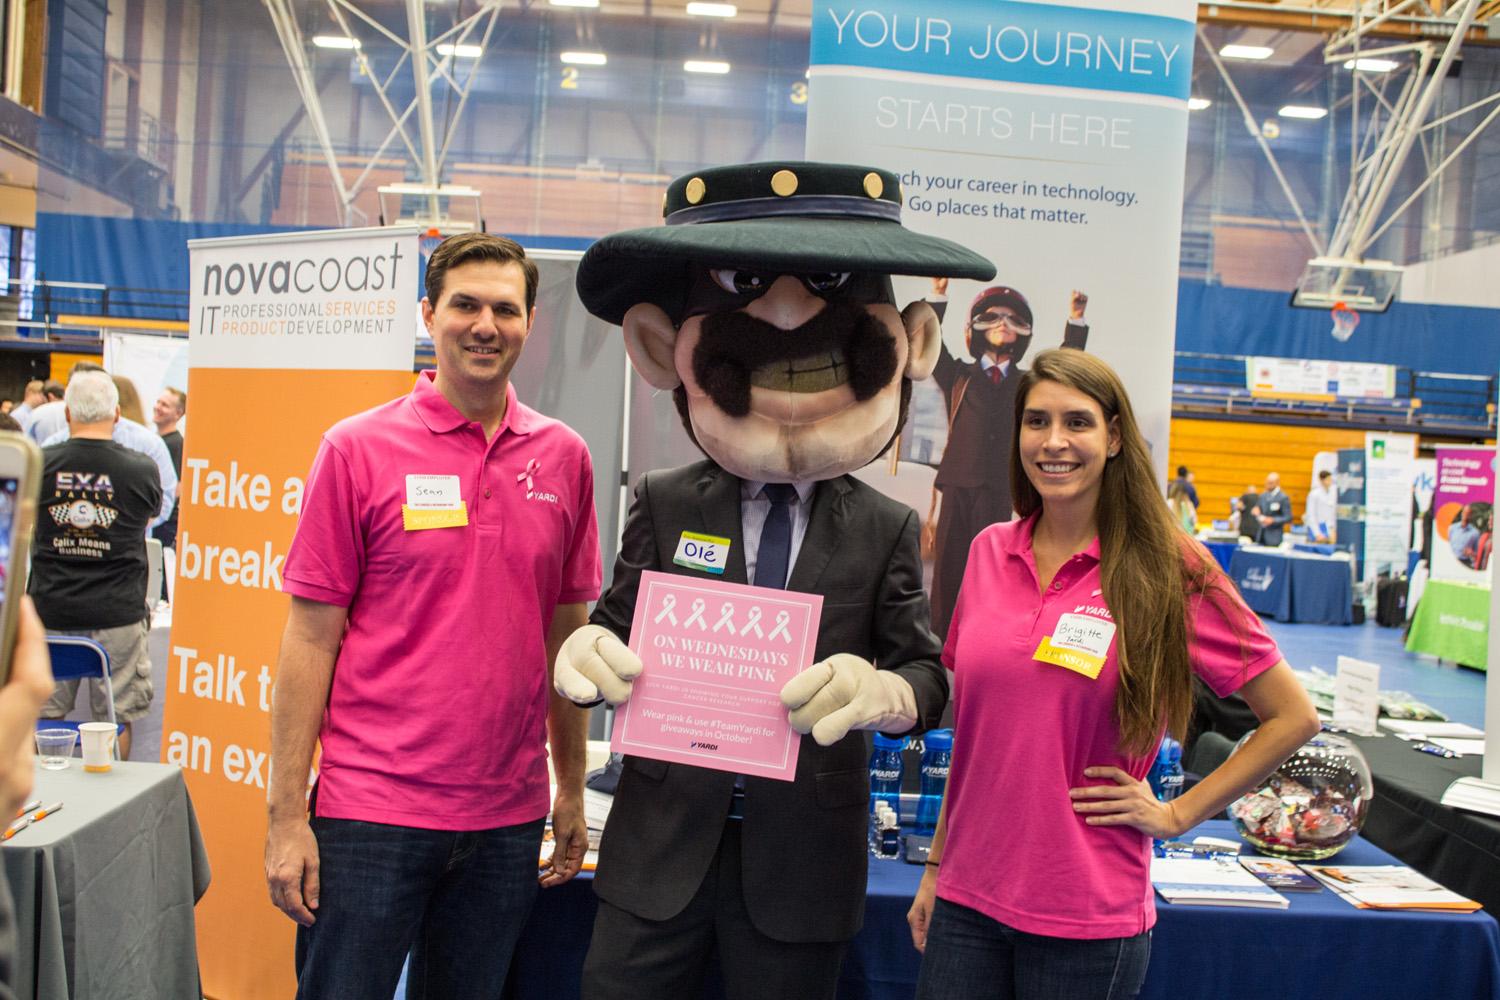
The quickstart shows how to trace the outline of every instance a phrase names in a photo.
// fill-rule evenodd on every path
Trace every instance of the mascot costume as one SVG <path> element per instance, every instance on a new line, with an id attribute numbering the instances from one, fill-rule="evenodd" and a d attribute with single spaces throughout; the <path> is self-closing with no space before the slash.
<path id="1" fill-rule="evenodd" d="M 913 380 L 930 376 L 940 353 L 939 321 L 927 302 L 895 307 L 890 275 L 993 278 L 993 265 L 964 247 L 903 228 L 898 178 L 885 171 L 843 164 L 772 163 L 711 168 L 672 182 L 666 194 L 665 225 L 606 236 L 584 254 L 576 284 L 590 312 L 622 327 L 632 365 L 652 387 L 672 391 L 688 433 L 708 459 L 678 469 L 647 473 L 636 487 L 611 585 L 586 626 L 567 639 L 555 665 L 555 687 L 576 703 L 625 702 L 642 663 L 627 647 L 641 572 L 698 573 L 672 561 L 684 531 L 730 539 L 724 580 L 823 595 L 815 661 L 787 682 L 780 695 L 802 743 L 794 781 L 780 781 L 627 755 L 605 833 L 594 887 L 601 902 L 583 978 L 585 1000 L 667 1000 L 698 996 L 711 957 L 717 956 L 729 999 L 833 997 L 844 950 L 861 925 L 866 895 L 869 731 L 917 733 L 938 724 L 949 691 L 922 586 L 917 514 L 848 475 L 887 450 L 902 426 Z"/>

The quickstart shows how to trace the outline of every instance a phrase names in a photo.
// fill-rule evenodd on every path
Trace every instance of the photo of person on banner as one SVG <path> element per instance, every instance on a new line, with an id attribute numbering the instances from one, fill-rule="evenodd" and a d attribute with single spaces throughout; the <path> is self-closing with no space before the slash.
<path id="1" fill-rule="evenodd" d="M 924 536 L 933 562 L 931 593 L 934 631 L 945 637 L 953 612 L 972 540 L 988 525 L 1012 519 L 1009 443 L 1013 430 L 1016 387 L 1025 371 L 1020 365 L 1033 338 L 1033 313 L 1026 296 L 1011 286 L 994 286 L 981 290 L 971 302 L 964 325 L 964 342 L 973 361 L 958 361 L 944 342 L 932 377 L 944 394 L 948 433 L 936 475 Z M 1090 329 L 1084 318 L 1089 296 L 1076 288 L 1071 293 L 1061 347 L 1084 350 Z M 946 313 L 948 278 L 935 278 L 930 302 L 941 322 Z"/>

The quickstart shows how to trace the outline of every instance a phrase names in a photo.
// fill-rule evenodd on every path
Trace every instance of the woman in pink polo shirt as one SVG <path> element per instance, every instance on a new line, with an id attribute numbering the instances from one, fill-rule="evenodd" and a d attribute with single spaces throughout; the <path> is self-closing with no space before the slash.
<path id="1" fill-rule="evenodd" d="M 948 789 L 924 878 L 909 915 L 914 942 L 924 952 L 918 998 L 1129 998 L 1144 981 L 1155 914 L 1149 871 L 1152 837 L 1173 838 L 1217 814 L 1276 767 L 1319 728 L 1313 708 L 1274 644 L 1208 553 L 1185 534 L 1161 499 L 1150 455 L 1119 377 L 1104 361 L 1079 351 L 1053 350 L 1041 353 L 1019 384 L 1011 476 L 1018 520 L 989 526 L 974 540 L 943 657 L 954 674 L 955 746 Z M 1233 757 L 1172 803 L 1157 802 L 1144 779 L 1164 731 L 1182 736 L 1191 710 L 1194 673 L 1222 696 L 1238 690 L 1262 722 L 1255 736 Z"/>

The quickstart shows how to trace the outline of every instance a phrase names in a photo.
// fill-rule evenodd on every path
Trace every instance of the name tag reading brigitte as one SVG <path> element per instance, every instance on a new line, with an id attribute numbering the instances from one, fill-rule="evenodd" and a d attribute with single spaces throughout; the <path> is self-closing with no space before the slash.
<path id="1" fill-rule="evenodd" d="M 1097 678 L 1103 667 L 1117 627 L 1113 622 L 1089 615 L 1072 613 L 1060 616 L 1052 635 L 1043 637 L 1034 655 L 1034 659 L 1069 669 L 1092 680 Z"/>
<path id="2" fill-rule="evenodd" d="M 408 531 L 467 526 L 468 522 L 466 505 L 461 496 L 459 476 L 452 475 L 407 474 L 406 479 L 406 502 L 402 505 L 403 527 Z"/>

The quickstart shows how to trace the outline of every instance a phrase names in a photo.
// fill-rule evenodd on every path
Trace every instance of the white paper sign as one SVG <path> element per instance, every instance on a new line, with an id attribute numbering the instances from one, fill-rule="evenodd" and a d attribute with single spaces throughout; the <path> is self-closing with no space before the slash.
<path id="1" fill-rule="evenodd" d="M 1338 656 L 1334 692 L 1333 726 L 1361 734 L 1374 734 L 1376 730 L 1379 707 L 1378 695 L 1379 665 L 1345 656 Z"/>

